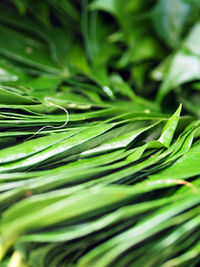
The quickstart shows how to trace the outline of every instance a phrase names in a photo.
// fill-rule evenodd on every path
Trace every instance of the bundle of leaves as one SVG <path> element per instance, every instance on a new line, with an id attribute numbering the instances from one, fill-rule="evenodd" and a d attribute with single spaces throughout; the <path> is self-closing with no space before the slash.
<path id="1" fill-rule="evenodd" d="M 199 20 L 200 0 L 81 0 L 43 0 L 1 0 L 0 5 L 0 199 L 0 267 L 62 267 L 66 266 L 89 267 L 130 267 L 196 267 L 200 261 L 200 164 L 200 107 L 199 103 L 200 75 L 200 24 Z"/>

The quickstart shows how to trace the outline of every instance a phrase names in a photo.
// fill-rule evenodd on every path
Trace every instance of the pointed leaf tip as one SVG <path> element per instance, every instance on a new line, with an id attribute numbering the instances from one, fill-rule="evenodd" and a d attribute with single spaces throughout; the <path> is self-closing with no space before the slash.
<path id="1" fill-rule="evenodd" d="M 169 147 L 173 138 L 175 131 L 177 127 L 181 112 L 182 106 L 182 104 L 181 103 L 175 113 L 171 116 L 164 127 L 160 137 L 158 140 L 161 143 L 167 148 Z"/>

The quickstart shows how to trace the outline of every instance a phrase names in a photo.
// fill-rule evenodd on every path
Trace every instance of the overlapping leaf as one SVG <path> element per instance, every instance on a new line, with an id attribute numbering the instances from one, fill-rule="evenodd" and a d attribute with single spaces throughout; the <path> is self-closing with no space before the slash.
<path id="1" fill-rule="evenodd" d="M 200 221 L 199 212 L 200 170 L 199 166 L 200 150 L 199 146 L 200 128 L 198 100 L 199 96 L 199 41 L 198 1 L 149 1 L 133 0 L 53 1 L 48 0 L 40 2 L 31 0 L 11 1 L 3 0 L 0 4 L 0 142 L 0 252 L 1 266 L 18 267 L 32 266 L 37 267 L 77 266 L 78 267 L 137 266 L 153 267 L 192 266 L 197 267 L 200 261 L 199 230 Z"/>

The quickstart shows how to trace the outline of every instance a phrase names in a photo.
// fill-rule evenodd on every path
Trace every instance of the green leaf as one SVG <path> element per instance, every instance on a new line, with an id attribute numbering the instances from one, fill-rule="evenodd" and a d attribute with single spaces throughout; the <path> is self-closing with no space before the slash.
<path id="1" fill-rule="evenodd" d="M 193 27 L 191 31 L 181 47 L 175 54 L 170 63 L 167 72 L 165 73 L 163 83 L 162 83 L 157 95 L 157 102 L 161 102 L 165 96 L 167 94 L 173 89 L 179 86 L 184 83 L 199 79 L 200 75 L 200 57 L 199 59 L 200 54 L 199 47 L 200 41 L 199 37 L 200 29 L 200 25 L 198 21 Z"/>
<path id="2" fill-rule="evenodd" d="M 12 59 L 19 61 L 21 63 L 29 65 L 50 73 L 55 73 L 59 74 L 61 70 L 53 63 L 49 55 L 49 53 L 48 49 L 37 41 L 30 38 L 8 28 L 1 25 L 0 27 L 1 31 L 0 42 L 0 53 L 5 56 Z M 12 34 L 12 42 L 7 43 L 7 41 Z"/>
<path id="3" fill-rule="evenodd" d="M 161 177 L 164 179 L 172 178 L 173 179 L 184 179 L 186 178 L 195 176 L 200 174 L 200 169 L 198 164 L 200 155 L 198 151 L 199 149 L 199 144 L 197 145 L 195 145 L 187 152 L 181 157 L 171 166 L 163 170 L 157 174 L 152 175 L 152 178 L 155 179 L 159 177 Z"/>
<path id="4" fill-rule="evenodd" d="M 188 20 L 191 13 L 191 5 L 185 1 L 183 0 L 159 0 L 155 6 L 154 6 L 152 15 L 152 19 L 154 27 L 157 33 L 168 46 L 173 47 L 177 47 L 181 40 L 181 35 L 184 29 L 185 25 Z"/>
<path id="5" fill-rule="evenodd" d="M 37 102 L 30 98 L 17 94 L 14 92 L 7 90 L 3 88 L 0 88 L 0 104 L 5 104 L 24 105 L 29 105 L 36 104 Z"/>
<path id="6" fill-rule="evenodd" d="M 181 104 L 177 110 L 167 122 L 163 130 L 159 139 L 157 140 L 161 143 L 166 147 L 168 148 L 169 147 L 171 142 L 174 135 L 175 130 L 176 130 L 180 115 L 182 106 Z"/>

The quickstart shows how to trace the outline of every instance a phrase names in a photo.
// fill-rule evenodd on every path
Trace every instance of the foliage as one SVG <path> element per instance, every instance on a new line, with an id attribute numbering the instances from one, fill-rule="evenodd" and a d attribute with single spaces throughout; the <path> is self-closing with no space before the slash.
<path id="1" fill-rule="evenodd" d="M 42 1 L 24 0 L 2 0 L 0 4 L 0 152 L 0 250 L 1 266 L 20 267 L 30 266 L 37 267 L 75 266 L 80 267 L 129 266 L 160 267 L 174 267 L 197 266 L 200 261 L 200 217 L 199 213 L 200 193 L 200 120 L 199 95 L 200 63 L 200 23 L 198 17 L 200 5 L 198 0 L 93 0 L 89 1 L 49 0 Z"/>

